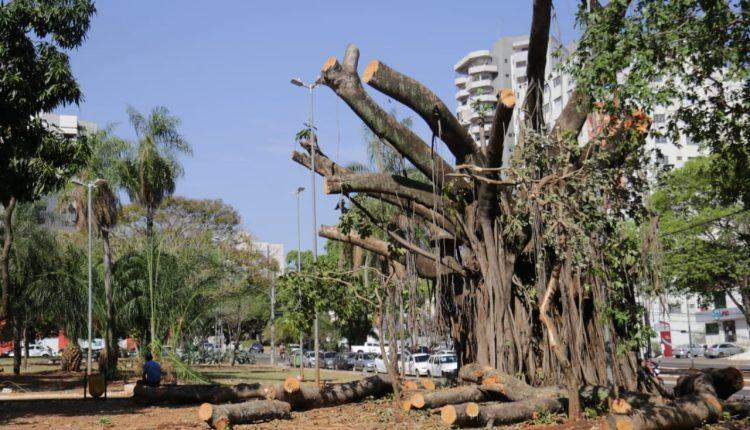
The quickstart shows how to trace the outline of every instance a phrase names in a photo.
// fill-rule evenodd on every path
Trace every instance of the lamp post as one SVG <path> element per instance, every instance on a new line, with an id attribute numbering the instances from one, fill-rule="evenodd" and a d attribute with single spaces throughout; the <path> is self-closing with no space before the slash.
<path id="1" fill-rule="evenodd" d="M 309 89 L 310 98 L 309 125 L 311 132 L 310 141 L 311 139 L 311 183 L 312 205 L 312 223 L 313 227 L 312 246 L 313 265 L 315 265 L 317 258 L 317 230 L 316 207 L 316 191 L 315 164 L 317 148 L 317 140 L 315 135 L 314 120 L 314 102 L 313 89 L 319 85 L 318 80 L 310 84 L 305 84 L 300 78 L 293 78 L 290 82 L 296 86 Z M 319 320 L 317 311 L 316 310 L 314 322 L 314 346 L 315 368 L 315 376 L 316 384 L 320 386 L 320 371 L 319 348 Z"/>
<path id="2" fill-rule="evenodd" d="M 92 366 L 92 282 L 92 220 L 93 216 L 92 203 L 92 189 L 105 183 L 105 179 L 96 179 L 95 181 L 85 183 L 74 177 L 71 182 L 80 186 L 86 187 L 87 191 L 87 216 L 88 220 L 87 224 L 88 236 L 88 288 L 87 292 L 88 296 L 87 305 L 87 331 L 88 339 L 86 373 L 87 378 L 91 374 Z M 86 386 L 83 394 L 86 395 Z"/>
<path id="3" fill-rule="evenodd" d="M 298 275 L 301 271 L 301 226 L 300 203 L 300 199 L 301 193 L 305 191 L 305 187 L 298 187 L 295 192 L 296 197 L 297 219 L 297 259 L 296 263 Z M 302 357 L 303 343 L 303 336 L 301 330 L 300 335 L 299 345 L 300 359 L 300 378 L 304 380 L 304 370 Z M 301 290 L 300 292 L 300 298 L 301 296 Z"/>

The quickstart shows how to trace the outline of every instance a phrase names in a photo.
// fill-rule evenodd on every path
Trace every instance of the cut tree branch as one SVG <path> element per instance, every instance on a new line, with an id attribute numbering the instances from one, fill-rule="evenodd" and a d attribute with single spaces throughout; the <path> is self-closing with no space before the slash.
<path id="1" fill-rule="evenodd" d="M 479 148 L 470 136 L 443 102 L 428 88 L 419 82 L 394 70 L 376 59 L 368 64 L 361 79 L 367 84 L 412 109 L 428 124 L 433 133 L 443 141 L 456 158 L 457 163 L 465 163 L 471 156 L 479 153 Z"/>
<path id="2" fill-rule="evenodd" d="M 433 181 L 438 188 L 442 188 L 444 184 L 444 175 L 453 172 L 453 168 L 444 160 L 432 151 L 430 147 L 413 132 L 379 106 L 365 91 L 356 70 L 356 65 L 359 54 L 358 48 L 350 43 L 346 51 L 344 64 L 340 64 L 335 57 L 328 58 L 321 71 L 321 82 L 332 89 L 339 97 L 347 103 L 350 107 L 379 138 L 386 140 L 392 145 L 394 149 L 407 159 L 420 171 Z"/>
<path id="3" fill-rule="evenodd" d="M 328 239 L 352 244 L 404 265 L 405 261 L 404 256 L 394 252 L 386 241 L 372 237 L 363 238 L 359 234 L 355 233 L 344 234 L 338 228 L 330 226 L 321 226 L 319 233 L 320 236 Z M 421 255 L 415 255 L 416 269 L 419 276 L 425 278 L 436 278 L 436 270 L 434 260 L 425 257 Z"/>
<path id="4" fill-rule="evenodd" d="M 552 0 L 534 0 L 527 61 L 527 89 L 524 107 L 526 118 L 531 124 L 533 130 L 541 130 L 544 124 L 543 112 L 541 108 L 543 101 L 543 90 L 545 82 L 545 73 L 549 40 Z"/>
<path id="5" fill-rule="evenodd" d="M 439 211 L 447 206 L 445 201 L 439 196 L 434 195 L 429 185 L 398 175 L 393 175 L 382 173 L 359 173 L 327 177 L 324 183 L 324 194 L 340 194 L 352 192 L 359 192 L 385 194 L 389 194 L 409 199 L 426 206 L 432 206 L 432 210 Z"/>

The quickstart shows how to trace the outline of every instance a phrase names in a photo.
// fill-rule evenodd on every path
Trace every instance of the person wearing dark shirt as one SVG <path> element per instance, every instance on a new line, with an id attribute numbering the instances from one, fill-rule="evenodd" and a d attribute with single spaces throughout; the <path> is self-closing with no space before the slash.
<path id="1" fill-rule="evenodd" d="M 146 361 L 144 364 L 142 369 L 143 383 L 148 386 L 155 387 L 159 386 L 161 378 L 161 370 L 160 366 L 157 362 L 153 360 L 153 356 L 150 352 L 146 352 L 144 357 Z"/>

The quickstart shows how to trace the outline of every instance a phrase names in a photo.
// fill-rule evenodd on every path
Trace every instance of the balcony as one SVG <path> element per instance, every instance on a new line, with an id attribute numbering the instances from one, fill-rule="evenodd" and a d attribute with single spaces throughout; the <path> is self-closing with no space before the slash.
<path id="1" fill-rule="evenodd" d="M 454 83 L 458 88 L 462 88 L 465 87 L 465 86 L 468 81 L 468 77 L 466 76 L 461 76 L 454 79 Z"/>
<path id="2" fill-rule="evenodd" d="M 456 100 L 462 100 L 469 97 L 469 91 L 465 89 L 464 89 L 457 91 L 455 96 Z"/>
<path id="3" fill-rule="evenodd" d="M 480 88 L 485 88 L 491 90 L 492 90 L 493 86 L 492 85 L 492 80 L 486 79 L 482 80 L 472 81 L 467 84 L 467 89 L 470 90 L 474 90 Z"/>
<path id="4" fill-rule="evenodd" d="M 482 94 L 473 96 L 473 99 L 482 102 L 487 102 L 496 103 L 497 101 L 497 94 L 493 91 L 490 93 Z"/>
<path id="5" fill-rule="evenodd" d="M 468 72 L 470 75 L 480 73 L 491 73 L 498 74 L 498 69 L 496 64 L 486 64 L 484 65 L 478 65 L 469 67 Z"/>
<path id="6" fill-rule="evenodd" d="M 479 59 L 491 60 L 492 58 L 488 50 L 478 50 L 469 53 L 465 56 L 458 62 L 454 66 L 454 70 L 457 72 L 465 72 L 472 62 Z"/>

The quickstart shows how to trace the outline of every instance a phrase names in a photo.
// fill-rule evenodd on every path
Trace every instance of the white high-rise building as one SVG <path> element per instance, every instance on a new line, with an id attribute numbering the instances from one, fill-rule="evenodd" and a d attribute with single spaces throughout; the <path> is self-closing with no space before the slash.
<path id="1" fill-rule="evenodd" d="M 492 117 L 496 106 L 498 91 L 506 88 L 515 91 L 517 108 L 523 105 L 527 83 L 526 73 L 529 39 L 529 35 L 504 37 L 495 42 L 490 50 L 481 50 L 470 52 L 453 66 L 457 75 L 453 82 L 456 86 L 457 114 L 460 123 L 464 125 L 477 143 L 482 144 L 482 126 L 485 132 L 485 138 L 489 137 Z M 558 66 L 571 52 L 556 39 L 551 37 L 549 41 L 545 74 L 546 81 L 544 103 L 542 107 L 546 124 L 551 124 L 557 119 L 572 93 L 572 83 L 567 74 L 561 72 Z M 513 128 L 509 130 L 508 135 L 514 142 L 519 130 L 519 115 L 514 115 Z M 504 159 L 513 149 L 513 145 L 506 145 Z"/>
<path id="2" fill-rule="evenodd" d="M 459 122 L 466 128 L 477 143 L 482 144 L 482 127 L 488 140 L 499 90 L 506 88 L 512 89 L 516 94 L 516 108 L 518 113 L 525 99 L 527 82 L 526 72 L 529 40 L 529 35 L 503 37 L 495 42 L 490 50 L 479 50 L 470 52 L 454 65 L 457 107 L 456 111 Z M 574 51 L 572 46 L 565 47 L 557 39 L 550 37 L 547 56 L 543 109 L 545 121 L 550 127 L 559 116 L 572 94 L 574 87 L 573 79 L 558 66 Z M 689 159 L 701 155 L 698 144 L 683 135 L 676 143 L 665 137 L 648 136 L 646 149 L 654 154 L 653 162 L 673 168 L 679 168 Z M 652 129 L 664 131 L 667 116 L 674 110 L 673 106 L 656 107 L 650 114 L 653 121 Z M 506 135 L 514 143 L 505 145 L 503 159 L 507 161 L 515 143 L 519 128 L 520 114 L 513 116 L 513 126 Z M 597 124 L 592 116 L 587 123 L 578 140 L 585 141 L 592 137 Z M 655 153 L 654 149 L 658 149 L 660 156 Z"/>

